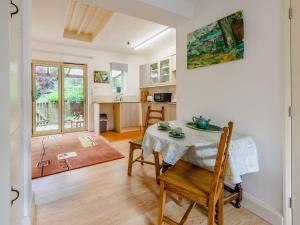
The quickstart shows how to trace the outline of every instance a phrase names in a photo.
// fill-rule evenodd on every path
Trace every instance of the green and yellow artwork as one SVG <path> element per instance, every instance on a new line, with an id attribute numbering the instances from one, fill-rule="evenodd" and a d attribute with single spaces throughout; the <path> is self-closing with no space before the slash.
<path id="1" fill-rule="evenodd" d="M 239 11 L 207 26 L 194 31 L 188 34 L 187 41 L 187 68 L 190 69 L 216 64 L 223 63 L 231 61 L 243 59 L 244 57 L 244 29 L 243 12 Z"/>
<path id="2" fill-rule="evenodd" d="M 109 72 L 107 71 L 94 71 L 94 83 L 109 83 Z"/>

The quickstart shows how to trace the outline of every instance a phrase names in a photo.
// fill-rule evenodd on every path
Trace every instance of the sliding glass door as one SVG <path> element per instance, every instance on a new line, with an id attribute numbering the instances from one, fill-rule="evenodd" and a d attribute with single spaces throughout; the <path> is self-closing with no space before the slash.
<path id="1" fill-rule="evenodd" d="M 55 63 L 40 63 L 32 65 L 32 97 L 33 119 L 32 117 L 33 125 L 33 134 L 49 134 L 56 133 L 60 132 L 61 110 L 61 104 L 59 96 L 61 95 L 61 91 L 60 85 L 61 81 L 60 76 L 61 72 L 60 65 Z"/>
<path id="2" fill-rule="evenodd" d="M 86 130 L 87 120 L 86 100 L 87 70 L 85 65 L 68 64 L 62 63 L 46 62 L 33 62 L 32 67 L 32 105 L 33 113 L 32 122 L 33 120 L 32 129 L 33 135 L 43 135 L 61 133 L 66 132 Z"/>
<path id="3" fill-rule="evenodd" d="M 86 86 L 86 81 L 85 77 L 86 71 L 86 67 L 77 65 L 64 65 L 63 70 L 63 112 L 64 123 L 63 124 L 63 131 L 69 131 L 84 130 L 86 126 L 86 98 L 85 94 Z"/>

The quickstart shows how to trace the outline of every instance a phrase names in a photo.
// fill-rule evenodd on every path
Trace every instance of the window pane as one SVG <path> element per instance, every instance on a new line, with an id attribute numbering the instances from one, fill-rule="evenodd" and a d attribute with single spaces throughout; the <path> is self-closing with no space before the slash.
<path id="1" fill-rule="evenodd" d="M 83 128 L 85 120 L 84 119 L 84 102 L 85 98 L 84 93 L 84 70 L 81 68 L 73 68 L 65 67 L 64 70 L 64 126 L 66 129 L 73 128 Z"/>
<path id="2" fill-rule="evenodd" d="M 58 74 L 59 68 L 51 66 L 35 66 L 34 72 L 36 72 L 35 79 L 35 108 L 36 122 L 35 127 L 37 132 L 41 131 L 45 131 L 58 130 L 59 126 L 59 109 L 58 104 L 59 106 L 58 89 L 59 79 Z"/>
<path id="3" fill-rule="evenodd" d="M 111 71 L 112 81 L 112 88 L 114 93 L 122 93 L 124 88 L 124 73 L 121 71 L 117 70 L 113 70 Z"/>

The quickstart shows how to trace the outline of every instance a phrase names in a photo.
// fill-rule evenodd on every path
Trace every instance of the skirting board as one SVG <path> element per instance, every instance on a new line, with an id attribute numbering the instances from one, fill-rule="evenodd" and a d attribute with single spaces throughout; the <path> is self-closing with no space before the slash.
<path id="1" fill-rule="evenodd" d="M 273 225 L 283 225 L 283 217 L 279 212 L 272 208 L 264 202 L 244 192 L 243 194 L 244 196 L 242 203 L 243 207 L 247 209 L 265 220 Z"/>
<path id="2" fill-rule="evenodd" d="M 31 201 L 30 212 L 30 216 L 25 217 L 22 222 L 22 225 L 35 225 L 37 224 L 36 211 L 35 196 L 33 192 L 32 194 Z"/>

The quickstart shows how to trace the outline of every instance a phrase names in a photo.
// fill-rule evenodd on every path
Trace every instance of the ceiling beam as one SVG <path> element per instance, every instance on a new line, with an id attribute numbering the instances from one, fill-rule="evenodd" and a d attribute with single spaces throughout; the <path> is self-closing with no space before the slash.
<path id="1" fill-rule="evenodd" d="M 96 25 L 96 27 L 93 33 L 93 38 L 94 38 L 98 35 L 109 20 L 111 17 L 113 13 L 113 12 L 106 10 L 104 10 L 100 13 L 102 13 L 101 18 Z"/>
<path id="2" fill-rule="evenodd" d="M 73 31 L 71 31 L 65 30 L 63 36 L 65 38 L 77 40 L 88 42 L 92 42 L 93 38 L 93 35 L 92 34 L 88 34 L 80 33 L 82 34 L 77 34 L 77 32 Z"/>
<path id="3" fill-rule="evenodd" d="M 75 1 L 75 5 L 73 10 L 72 13 L 70 21 L 70 24 L 68 28 L 69 31 L 72 31 L 75 23 L 76 18 L 76 14 L 77 16 L 80 8 L 80 6 L 79 1 Z"/>
<path id="4" fill-rule="evenodd" d="M 99 8 L 93 8 L 95 9 L 92 17 L 87 25 L 86 30 L 86 31 L 90 31 L 88 30 L 92 29 L 92 26 L 98 15 L 99 11 L 101 11 L 101 9 Z"/>
<path id="5" fill-rule="evenodd" d="M 80 34 L 82 30 L 83 26 L 85 23 L 89 13 L 92 7 L 88 5 L 86 10 L 85 11 L 84 16 L 80 23 L 80 25 L 78 29 L 77 34 Z"/>

